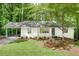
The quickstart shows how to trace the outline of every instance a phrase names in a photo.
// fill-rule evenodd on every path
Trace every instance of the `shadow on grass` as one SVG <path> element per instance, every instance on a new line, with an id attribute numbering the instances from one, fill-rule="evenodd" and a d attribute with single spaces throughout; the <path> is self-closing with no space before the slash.
<path id="1" fill-rule="evenodd" d="M 79 46 L 79 40 L 78 40 L 73 43 L 77 46 Z"/>
<path id="2" fill-rule="evenodd" d="M 11 42 L 8 44 L 14 43 L 18 43 L 27 41 L 28 40 L 19 39 L 17 40 L 16 40 L 12 42 Z"/>

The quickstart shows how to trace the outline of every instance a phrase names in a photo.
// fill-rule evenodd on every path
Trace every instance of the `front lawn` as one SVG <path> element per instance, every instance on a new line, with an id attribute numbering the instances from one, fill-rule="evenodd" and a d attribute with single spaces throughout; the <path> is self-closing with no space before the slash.
<path id="1" fill-rule="evenodd" d="M 47 48 L 39 46 L 38 44 L 40 44 L 40 41 L 30 40 L 26 41 L 17 43 L 14 43 L 3 45 L 0 46 L 0 56 L 60 56 L 64 55 L 62 56 L 68 55 L 69 55 L 69 54 L 62 52 L 61 52 Z"/>

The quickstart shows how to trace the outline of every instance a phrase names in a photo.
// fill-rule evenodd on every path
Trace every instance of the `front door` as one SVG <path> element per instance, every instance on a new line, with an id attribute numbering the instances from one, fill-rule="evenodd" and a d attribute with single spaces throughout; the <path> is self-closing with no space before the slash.
<path id="1" fill-rule="evenodd" d="M 52 28 L 52 36 L 56 35 L 55 34 L 55 28 Z"/>

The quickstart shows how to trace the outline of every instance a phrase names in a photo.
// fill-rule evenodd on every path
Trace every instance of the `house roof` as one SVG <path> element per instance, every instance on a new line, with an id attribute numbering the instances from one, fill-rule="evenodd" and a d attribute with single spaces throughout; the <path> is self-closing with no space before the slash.
<path id="1" fill-rule="evenodd" d="M 55 23 L 57 22 L 49 21 L 25 21 L 21 22 L 8 22 L 8 24 L 7 24 L 2 28 L 15 28 L 28 27 L 60 27 L 62 25 Z"/>

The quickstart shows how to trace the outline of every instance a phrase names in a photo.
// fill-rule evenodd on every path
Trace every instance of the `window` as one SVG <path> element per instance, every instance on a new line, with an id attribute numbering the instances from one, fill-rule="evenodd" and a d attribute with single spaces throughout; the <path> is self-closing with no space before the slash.
<path id="1" fill-rule="evenodd" d="M 28 28 L 28 34 L 32 33 L 31 32 L 31 28 Z"/>
<path id="2" fill-rule="evenodd" d="M 40 28 L 40 33 L 49 33 L 49 28 Z"/>
<path id="3" fill-rule="evenodd" d="M 64 28 L 63 31 L 64 33 L 68 33 L 68 28 Z"/>

